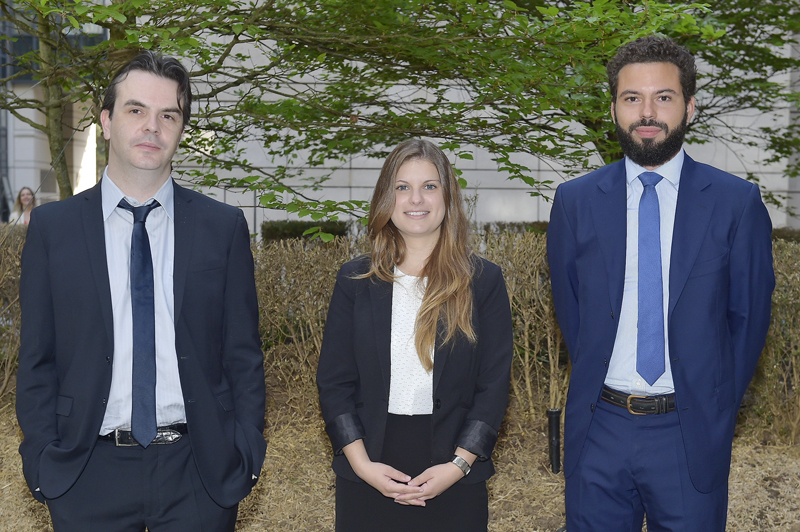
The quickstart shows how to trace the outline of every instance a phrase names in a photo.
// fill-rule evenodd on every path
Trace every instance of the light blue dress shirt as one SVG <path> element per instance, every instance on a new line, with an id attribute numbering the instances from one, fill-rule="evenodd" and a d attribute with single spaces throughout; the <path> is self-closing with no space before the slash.
<path id="1" fill-rule="evenodd" d="M 683 150 L 665 164 L 653 170 L 664 178 L 656 186 L 659 204 L 664 314 L 665 372 L 651 387 L 636 371 L 638 304 L 638 214 L 639 204 L 644 187 L 638 177 L 641 173 L 649 171 L 626 157 L 627 223 L 625 275 L 622 304 L 616 337 L 605 382 L 607 387 L 629 394 L 642 395 L 674 394 L 674 387 L 669 359 L 668 324 L 667 316 L 669 299 L 669 273 L 674 223 L 681 172 L 685 155 Z"/>
<path id="2" fill-rule="evenodd" d="M 133 226 L 132 212 L 117 207 L 123 196 L 133 207 L 141 204 L 135 199 L 124 195 L 105 170 L 101 184 L 106 254 L 111 294 L 114 332 L 114 347 L 111 388 L 100 434 L 106 434 L 117 428 L 130 429 L 132 401 L 132 347 L 133 337 L 130 286 L 130 251 Z M 153 197 L 163 206 L 153 210 L 147 218 L 146 225 L 153 261 L 156 340 L 156 416 L 158 427 L 186 421 L 182 392 L 178 370 L 175 342 L 173 278 L 174 262 L 174 184 L 170 177 Z"/>

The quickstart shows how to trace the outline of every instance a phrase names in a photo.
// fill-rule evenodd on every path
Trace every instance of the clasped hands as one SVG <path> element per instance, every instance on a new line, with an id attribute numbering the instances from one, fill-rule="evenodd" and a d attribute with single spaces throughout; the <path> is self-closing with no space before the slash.
<path id="1" fill-rule="evenodd" d="M 356 475 L 385 496 L 394 499 L 398 504 L 408 505 L 425 506 L 425 502 L 441 494 L 463 477 L 463 472 L 458 466 L 450 462 L 436 465 L 428 468 L 413 479 L 408 475 L 384 463 L 371 461 L 368 456 L 362 439 L 358 439 L 349 444 L 342 449 Z M 471 464 L 477 456 L 459 447 L 455 450 Z"/>
<path id="2" fill-rule="evenodd" d="M 441 494 L 464 476 L 461 469 L 453 463 L 438 464 L 427 469 L 413 479 L 409 476 L 390 466 L 379 462 L 370 462 L 365 464 L 356 472 L 360 478 L 387 497 L 393 498 L 396 503 L 407 505 L 426 506 L 425 502 Z"/>

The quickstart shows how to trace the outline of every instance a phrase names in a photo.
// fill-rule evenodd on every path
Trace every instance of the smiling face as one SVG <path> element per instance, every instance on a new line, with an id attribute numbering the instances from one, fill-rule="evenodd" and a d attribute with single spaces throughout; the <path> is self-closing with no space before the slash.
<path id="1" fill-rule="evenodd" d="M 180 140 L 183 129 L 182 114 L 178 100 L 178 83 L 141 70 L 132 70 L 116 86 L 117 93 L 113 114 L 104 109 L 100 115 L 105 139 L 109 140 L 109 176 L 134 176 L 142 172 L 165 179 L 170 175 L 171 161 Z"/>
<path id="2" fill-rule="evenodd" d="M 420 244 L 434 247 L 439 237 L 440 229 L 446 210 L 440 177 L 435 165 L 426 159 L 411 159 L 403 163 L 398 170 L 395 179 L 395 206 L 390 220 L 400 232 L 406 242 L 415 241 Z"/>
<path id="3" fill-rule="evenodd" d="M 33 198 L 33 192 L 28 188 L 26 187 L 20 190 L 19 197 L 20 203 L 23 208 L 27 207 Z"/>
<path id="4" fill-rule="evenodd" d="M 678 153 L 682 146 L 688 122 L 693 115 L 695 107 L 694 96 L 686 103 L 682 93 L 678 66 L 671 63 L 658 62 L 654 63 L 631 63 L 622 68 L 619 73 L 617 94 L 611 108 L 620 143 L 626 155 L 638 164 L 650 170 L 657 168 L 668 161 Z"/>

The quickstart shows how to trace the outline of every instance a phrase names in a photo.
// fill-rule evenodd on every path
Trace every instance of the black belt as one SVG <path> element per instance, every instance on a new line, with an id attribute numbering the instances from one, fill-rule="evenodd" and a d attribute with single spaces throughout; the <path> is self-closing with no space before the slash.
<path id="1" fill-rule="evenodd" d="M 150 444 L 171 444 L 180 440 L 182 436 L 188 433 L 186 423 L 179 423 L 157 428 L 157 434 Z M 139 444 L 133 436 L 131 430 L 116 429 L 110 433 L 97 437 L 101 441 L 108 441 L 113 443 L 117 446 L 137 446 Z"/>
<path id="2" fill-rule="evenodd" d="M 645 396 L 639 395 L 629 395 L 604 387 L 601 394 L 601 399 L 616 406 L 622 407 L 627 409 L 629 413 L 636 415 L 659 414 L 669 413 L 675 410 L 675 398 L 674 394 L 668 395 Z"/>

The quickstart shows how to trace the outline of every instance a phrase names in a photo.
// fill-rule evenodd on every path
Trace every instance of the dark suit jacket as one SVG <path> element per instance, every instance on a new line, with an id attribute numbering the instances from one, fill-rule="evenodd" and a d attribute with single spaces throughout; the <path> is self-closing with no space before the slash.
<path id="1" fill-rule="evenodd" d="M 762 350 L 770 320 L 770 304 L 774 281 L 771 246 L 771 222 L 756 185 L 706 165 L 697 163 L 687 156 L 682 169 L 675 217 L 669 277 L 668 338 L 677 409 L 692 483 L 700 492 L 709 492 L 727 481 L 737 411 Z M 548 231 L 548 251 L 554 300 L 558 319 L 573 364 L 566 409 L 565 436 L 565 473 L 568 477 L 574 470 L 593 417 L 594 408 L 601 393 L 615 339 L 622 302 L 626 253 L 626 185 L 624 160 L 558 186 Z"/>
<path id="2" fill-rule="evenodd" d="M 363 439 L 370 460 L 379 461 L 382 452 L 388 409 L 391 353 L 392 284 L 380 280 L 352 278 L 368 271 L 369 257 L 362 257 L 344 265 L 339 272 L 328 313 L 317 376 L 322 412 L 334 451 L 333 468 L 338 475 L 353 481 L 361 481 L 353 471 L 341 449 L 357 439 Z M 436 345 L 434 359 L 432 434 L 432 465 L 450 461 L 457 445 L 479 456 L 464 483 L 475 483 L 488 478 L 495 472 L 490 458 L 506 408 L 512 355 L 512 330 L 510 304 L 500 268 L 487 260 L 475 259 L 478 268 L 473 281 L 474 306 L 472 322 L 478 337 L 477 345 L 472 345 L 463 337 L 446 346 Z"/>
<path id="3" fill-rule="evenodd" d="M 23 253 L 20 292 L 22 322 L 17 391 L 17 415 L 25 438 L 20 447 L 26 480 L 36 499 L 55 498 L 65 493 L 79 477 L 96 443 L 110 390 L 113 359 L 113 319 L 105 249 L 100 185 L 72 198 L 40 206 L 33 212 Z M 247 226 L 241 211 L 175 185 L 174 312 L 178 365 L 193 456 L 207 492 L 220 506 L 231 507 L 249 493 L 261 468 L 267 447 L 264 440 L 265 388 L 252 258 Z"/>

